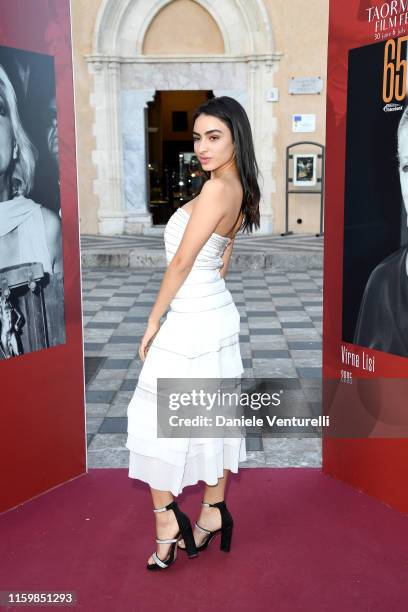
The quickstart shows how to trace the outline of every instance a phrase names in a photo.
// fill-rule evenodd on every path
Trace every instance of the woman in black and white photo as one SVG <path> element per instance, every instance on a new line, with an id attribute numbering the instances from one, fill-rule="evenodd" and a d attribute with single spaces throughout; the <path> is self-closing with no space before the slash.
<path id="1" fill-rule="evenodd" d="M 36 151 L 29 139 L 20 121 L 16 97 L 13 87 L 4 69 L 0 65 L 0 269 L 27 262 L 41 262 L 45 272 L 52 274 L 63 271 L 61 235 L 61 223 L 57 214 L 28 198 L 33 184 L 36 160 Z"/>
<path id="2" fill-rule="evenodd" d="M 408 357 L 408 246 L 405 245 L 380 262 L 372 272 L 366 285 L 360 308 L 354 339 L 354 343 L 366 347 L 405 357 Z M 404 111 L 399 124 L 397 134 L 398 146 L 399 174 L 402 196 L 406 211 L 408 214 L 408 105 Z"/>
<path id="3" fill-rule="evenodd" d="M 44 115 L 45 109 L 31 99 L 17 100 L 16 90 L 4 67 L 0 64 L 0 275 L 2 282 L 0 312 L 0 359 L 6 359 L 65 342 L 62 241 L 60 216 L 48 207 L 30 198 L 33 188 L 38 157 L 38 148 L 30 139 L 21 121 L 18 102 L 22 105 L 23 110 L 28 107 L 33 114 Z M 23 264 L 30 264 L 31 274 L 36 274 L 36 281 L 28 284 L 27 271 L 20 268 Z M 18 73 L 15 82 L 18 90 Z M 38 264 L 42 265 L 43 273 L 39 268 Z M 9 70 L 14 74 L 11 66 Z"/>

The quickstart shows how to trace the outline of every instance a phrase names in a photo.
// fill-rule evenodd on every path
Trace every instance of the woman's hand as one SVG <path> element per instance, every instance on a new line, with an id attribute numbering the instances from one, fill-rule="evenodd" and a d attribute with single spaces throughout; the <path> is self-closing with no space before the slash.
<path id="1" fill-rule="evenodd" d="M 140 344 L 139 349 L 139 355 L 143 363 L 144 362 L 151 343 L 158 332 L 160 328 L 160 321 L 149 321 L 147 327 Z"/>

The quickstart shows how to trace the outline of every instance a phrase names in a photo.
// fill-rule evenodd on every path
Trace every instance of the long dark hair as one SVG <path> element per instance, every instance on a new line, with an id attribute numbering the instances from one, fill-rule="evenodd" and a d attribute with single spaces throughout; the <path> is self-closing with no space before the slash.
<path id="1" fill-rule="evenodd" d="M 260 228 L 260 215 L 259 211 L 260 191 L 257 178 L 259 171 L 255 156 L 251 128 L 246 112 L 239 102 L 229 96 L 223 96 L 212 98 L 202 103 L 193 113 L 193 122 L 202 114 L 213 116 L 223 121 L 230 129 L 235 147 L 235 154 L 237 167 L 243 189 L 243 198 L 241 207 L 244 217 L 240 228 L 243 232 L 252 233 L 254 228 Z M 210 178 L 210 173 L 204 171 L 205 179 L 203 183 Z"/>

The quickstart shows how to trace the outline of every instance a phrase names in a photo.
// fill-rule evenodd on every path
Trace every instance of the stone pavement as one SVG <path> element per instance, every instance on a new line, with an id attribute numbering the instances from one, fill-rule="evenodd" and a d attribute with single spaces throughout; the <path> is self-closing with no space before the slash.
<path id="1" fill-rule="evenodd" d="M 127 407 L 135 388 L 142 365 L 138 355 L 138 347 L 164 273 L 165 267 L 96 267 L 82 267 L 87 416 L 88 467 L 127 467 L 129 453 L 126 447 Z M 229 270 L 226 281 L 241 316 L 240 346 L 245 370 L 243 377 L 255 378 L 257 382 L 272 379 L 285 390 L 285 397 L 290 406 L 291 414 L 297 414 L 297 406 L 303 414 L 318 415 L 321 411 L 322 271 L 320 267 L 303 271 L 280 271 L 272 268 Z M 248 461 L 239 465 L 251 467 L 270 466 L 321 466 L 321 441 L 317 434 L 299 434 L 298 438 L 268 437 L 265 431 L 248 431 L 246 441 Z M 120 237 L 119 242 L 126 241 L 128 237 Z M 162 239 L 158 240 L 163 250 Z"/>

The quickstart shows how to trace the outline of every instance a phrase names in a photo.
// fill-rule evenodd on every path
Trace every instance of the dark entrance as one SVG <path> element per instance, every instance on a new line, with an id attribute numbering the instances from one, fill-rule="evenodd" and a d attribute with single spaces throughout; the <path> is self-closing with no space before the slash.
<path id="1" fill-rule="evenodd" d="M 195 196 L 198 192 L 202 177 L 202 171 L 198 160 L 194 154 L 192 131 L 193 127 L 192 118 L 192 113 L 197 106 L 207 99 L 213 97 L 212 92 L 204 91 L 157 91 L 153 102 L 149 103 L 147 112 L 148 124 L 148 181 L 149 209 L 152 214 L 153 225 L 165 224 L 176 209 Z"/>

